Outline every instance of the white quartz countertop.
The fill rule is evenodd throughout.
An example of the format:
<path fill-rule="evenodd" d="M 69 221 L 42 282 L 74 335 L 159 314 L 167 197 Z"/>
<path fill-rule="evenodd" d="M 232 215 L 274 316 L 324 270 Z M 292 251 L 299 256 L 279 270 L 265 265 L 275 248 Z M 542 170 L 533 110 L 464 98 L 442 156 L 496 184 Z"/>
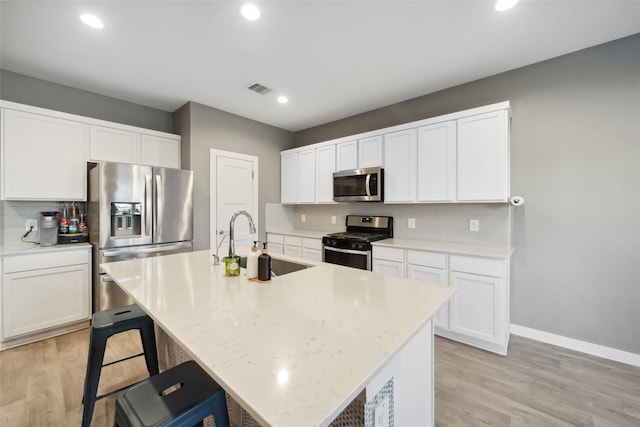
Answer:
<path fill-rule="evenodd" d="M 420 250 L 446 253 L 451 254 L 488 257 L 495 258 L 509 258 L 512 254 L 514 249 L 510 247 L 477 245 L 456 243 L 429 241 L 424 241 L 405 239 L 399 239 L 393 238 L 372 242 L 373 246 Z"/>
<path fill-rule="evenodd" d="M 272 230 L 270 229 L 267 233 L 287 235 L 303 237 L 312 238 L 321 238 L 331 233 L 331 232 L 311 230 L 292 229 L 288 230 Z"/>
<path fill-rule="evenodd" d="M 25 243 L 25 244 L 6 246 L 0 246 L 0 256 L 22 255 L 33 254 L 40 254 L 49 252 L 69 250 L 84 249 L 93 247 L 90 243 L 82 243 L 60 244 L 52 246 L 43 246 L 33 243 Z"/>
<path fill-rule="evenodd" d="M 214 267 L 210 250 L 103 264 L 104 270 L 180 345 L 246 410 L 264 426 L 326 426 L 364 389 L 366 385 L 404 345 L 432 316 L 454 291 L 450 288 L 427 285 L 421 282 L 330 264 L 313 262 L 279 255 L 274 257 L 317 265 L 311 268 L 273 278 L 270 282 L 257 283 L 246 278 L 243 269 L 239 277 L 224 277 L 224 263 Z"/>

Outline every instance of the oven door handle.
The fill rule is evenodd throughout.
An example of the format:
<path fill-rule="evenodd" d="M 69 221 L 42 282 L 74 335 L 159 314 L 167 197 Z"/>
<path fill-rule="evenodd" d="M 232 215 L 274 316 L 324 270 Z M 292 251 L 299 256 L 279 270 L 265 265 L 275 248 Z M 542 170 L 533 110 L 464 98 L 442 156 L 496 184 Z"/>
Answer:
<path fill-rule="evenodd" d="M 359 250 L 341 249 L 330 247 L 325 246 L 324 249 L 327 250 L 342 253 L 352 254 L 361 255 L 366 255 L 368 251 L 364 250 Z"/>

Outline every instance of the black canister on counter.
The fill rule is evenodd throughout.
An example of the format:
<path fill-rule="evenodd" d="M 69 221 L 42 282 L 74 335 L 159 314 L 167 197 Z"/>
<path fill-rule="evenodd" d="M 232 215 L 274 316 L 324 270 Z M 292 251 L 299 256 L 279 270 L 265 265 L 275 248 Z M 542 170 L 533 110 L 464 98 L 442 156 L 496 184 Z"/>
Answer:
<path fill-rule="evenodd" d="M 271 279 L 271 258 L 266 249 L 267 243 L 264 243 L 261 255 L 259 255 L 258 260 L 258 279 L 261 281 L 267 281 Z"/>

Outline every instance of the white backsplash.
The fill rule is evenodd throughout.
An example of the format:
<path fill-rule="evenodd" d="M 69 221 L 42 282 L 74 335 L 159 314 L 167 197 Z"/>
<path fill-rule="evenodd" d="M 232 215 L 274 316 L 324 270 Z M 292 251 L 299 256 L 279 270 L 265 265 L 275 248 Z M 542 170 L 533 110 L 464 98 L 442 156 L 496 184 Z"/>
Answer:
<path fill-rule="evenodd" d="M 510 246 L 510 205 L 498 203 L 450 204 L 414 204 L 396 205 L 377 203 L 350 203 L 348 204 L 313 205 L 283 205 L 282 209 L 291 213 L 294 228 L 319 231 L 336 232 L 345 230 L 345 222 L 347 214 L 370 215 L 394 216 L 394 237 L 404 239 L 423 240 L 496 246 Z M 469 219 L 479 219 L 479 232 L 473 232 L 469 230 Z M 415 229 L 408 229 L 408 218 L 415 218 Z M 336 224 L 332 224 L 331 217 L 336 216 Z M 272 225 L 267 220 L 267 231 Z M 302 221 L 303 214 L 306 219 Z"/>
<path fill-rule="evenodd" d="M 62 202 L 28 201 L 4 201 L 2 208 L 2 215 L 3 219 L 2 230 L 3 237 L 2 246 L 10 246 L 23 244 L 22 237 L 26 231 L 26 220 L 31 219 L 40 220 L 42 211 L 55 211 L 62 212 Z M 39 242 L 40 238 L 39 230 L 30 234 L 26 239 L 28 242 Z"/>

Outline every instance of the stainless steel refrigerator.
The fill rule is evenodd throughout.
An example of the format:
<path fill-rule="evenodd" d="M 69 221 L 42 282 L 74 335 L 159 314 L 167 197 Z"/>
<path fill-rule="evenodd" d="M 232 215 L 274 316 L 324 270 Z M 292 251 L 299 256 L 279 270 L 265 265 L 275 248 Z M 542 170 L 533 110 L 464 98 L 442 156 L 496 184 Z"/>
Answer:
<path fill-rule="evenodd" d="M 130 259 L 152 257 L 192 251 L 193 227 L 193 171 L 117 163 L 101 162 L 89 171 L 88 194 L 88 216 L 89 238 L 93 246 L 93 312 L 131 304 L 131 299 L 100 269 L 99 264 Z"/>

